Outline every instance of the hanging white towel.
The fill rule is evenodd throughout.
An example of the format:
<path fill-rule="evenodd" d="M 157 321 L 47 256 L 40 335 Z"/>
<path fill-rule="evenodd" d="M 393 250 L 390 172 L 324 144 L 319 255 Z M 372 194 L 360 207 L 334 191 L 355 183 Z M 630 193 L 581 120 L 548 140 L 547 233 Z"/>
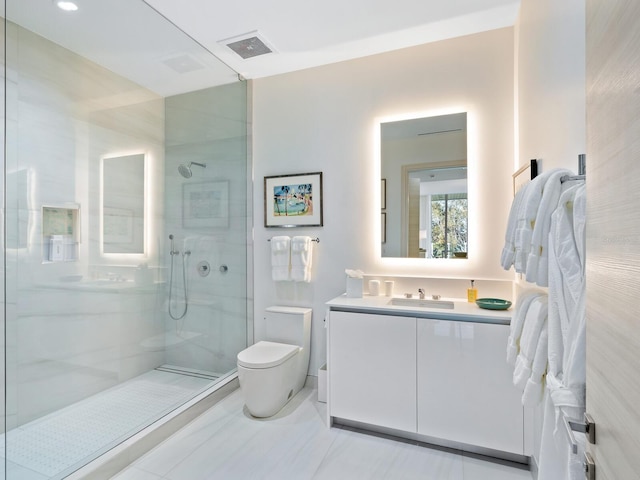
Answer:
<path fill-rule="evenodd" d="M 271 239 L 271 253 L 272 275 L 272 279 L 275 281 L 287 281 L 291 280 L 290 272 L 291 240 L 289 236 L 276 236 Z"/>
<path fill-rule="evenodd" d="M 311 281 L 311 274 L 313 246 L 311 237 L 305 236 L 294 236 L 291 242 L 291 277 L 294 281 L 310 283 Z"/>
<path fill-rule="evenodd" d="M 558 205 L 558 202 L 564 185 L 561 181 L 561 177 L 565 175 L 571 175 L 570 171 L 562 169 L 557 169 L 551 171 L 544 185 L 531 238 L 531 243 L 527 260 L 526 271 L 526 280 L 544 287 L 548 286 L 548 258 L 549 254 L 548 241 L 549 233 L 551 226 L 551 218 Z"/>
<path fill-rule="evenodd" d="M 518 217 L 523 200 L 526 195 L 526 187 L 522 187 L 515 195 L 509 214 L 507 227 L 505 235 L 505 243 L 501 255 L 501 264 L 504 269 L 509 270 L 514 263 L 516 250 L 516 232 Z"/>
<path fill-rule="evenodd" d="M 546 377 L 546 384 L 549 396 L 544 413 L 544 425 L 541 436 L 541 449 L 539 467 L 540 478 L 546 478 L 561 472 L 563 480 L 582 478 L 583 472 L 580 468 L 579 458 L 569 450 L 562 424 L 562 417 L 581 419 L 585 409 L 586 357 L 585 269 L 586 188 L 583 183 L 570 188 L 562 194 L 553 218 L 549 239 L 550 254 L 549 259 L 549 371 Z"/>
<path fill-rule="evenodd" d="M 517 357 L 520 351 L 520 339 L 522 332 L 526 315 L 532 301 L 544 293 L 533 290 L 522 292 L 517 301 L 514 314 L 510 323 L 510 333 L 507 344 L 507 363 L 514 365 Z"/>
<path fill-rule="evenodd" d="M 548 351 L 548 339 L 547 322 L 545 322 L 539 338 L 536 350 L 531 367 L 531 374 L 525 385 L 522 397 L 522 404 L 525 406 L 535 406 L 539 404 L 543 398 L 548 361 L 547 355 Z"/>
<path fill-rule="evenodd" d="M 570 170 L 560 169 L 553 169 L 539 175 L 524 187 L 526 190 L 517 216 L 515 236 L 515 257 L 514 261 L 515 271 L 519 273 L 526 273 L 527 269 L 527 263 L 533 234 L 536 224 L 538 210 L 542 200 L 546 184 L 551 176 L 570 174 Z"/>
<path fill-rule="evenodd" d="M 513 384 L 523 390 L 528 380 L 531 376 L 533 363 L 542 332 L 546 325 L 548 306 L 547 296 L 539 296 L 533 300 L 527 312 L 520 341 L 520 352 L 517 357 L 513 375 Z"/>

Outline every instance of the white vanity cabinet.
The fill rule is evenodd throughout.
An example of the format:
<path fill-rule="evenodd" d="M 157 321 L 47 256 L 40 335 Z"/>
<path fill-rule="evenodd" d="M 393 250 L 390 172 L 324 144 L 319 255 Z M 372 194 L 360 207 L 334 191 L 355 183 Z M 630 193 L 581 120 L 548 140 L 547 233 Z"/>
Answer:
<path fill-rule="evenodd" d="M 343 296 L 328 302 L 328 410 L 329 423 L 335 421 L 427 442 L 520 461 L 527 456 L 524 450 L 524 411 L 521 401 L 521 392 L 512 385 L 512 367 L 506 363 L 506 348 L 509 331 L 510 312 L 481 311 L 474 303 L 456 302 L 454 310 L 436 311 L 391 305 L 388 299 L 377 297 L 350 299 Z"/>
<path fill-rule="evenodd" d="M 523 455 L 524 429 L 523 408 L 521 402 L 521 393 L 512 384 L 512 367 L 506 363 L 506 347 L 509 330 L 509 325 L 417 318 L 417 389 L 418 433 L 436 438 Z"/>
<path fill-rule="evenodd" d="M 330 315 L 329 338 L 329 403 L 332 416 L 405 431 L 416 431 L 416 327 L 415 318 L 398 316 L 332 311 Z"/>

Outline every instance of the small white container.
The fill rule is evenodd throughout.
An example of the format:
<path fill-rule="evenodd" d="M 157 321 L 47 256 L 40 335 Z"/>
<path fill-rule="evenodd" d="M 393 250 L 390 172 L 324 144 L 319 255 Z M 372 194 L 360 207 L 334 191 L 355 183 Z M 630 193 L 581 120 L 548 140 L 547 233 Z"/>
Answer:
<path fill-rule="evenodd" d="M 50 238 L 49 261 L 54 262 L 61 262 L 65 260 L 65 254 L 64 235 L 52 235 Z"/>
<path fill-rule="evenodd" d="M 390 297 L 394 296 L 393 295 L 394 289 L 394 281 L 386 281 L 384 282 L 385 290 L 385 296 Z"/>
<path fill-rule="evenodd" d="M 346 280 L 346 296 L 352 298 L 362 298 L 363 294 L 363 279 L 359 278 L 347 277 Z"/>
<path fill-rule="evenodd" d="M 325 403 L 327 402 L 327 367 L 325 363 L 318 371 L 318 388 L 317 386 L 318 401 Z"/>
<path fill-rule="evenodd" d="M 380 281 L 378 280 L 370 280 L 369 283 L 369 295 L 372 296 L 379 296 L 380 292 Z"/>

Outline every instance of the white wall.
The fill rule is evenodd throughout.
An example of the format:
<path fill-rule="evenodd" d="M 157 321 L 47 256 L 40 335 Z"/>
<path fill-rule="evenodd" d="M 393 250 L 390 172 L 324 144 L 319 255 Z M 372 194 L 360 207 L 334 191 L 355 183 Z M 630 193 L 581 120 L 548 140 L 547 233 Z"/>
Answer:
<path fill-rule="evenodd" d="M 412 288 L 421 285 L 431 292 L 464 297 L 469 279 L 476 279 L 482 296 L 498 291 L 502 282 L 509 286 L 506 291 L 509 296 L 512 274 L 499 268 L 499 260 L 510 203 L 514 145 L 513 66 L 513 28 L 506 28 L 254 81 L 254 214 L 255 330 L 257 340 L 262 334 L 262 311 L 271 304 L 304 305 L 314 308 L 311 373 L 325 360 L 324 302 L 345 292 L 344 268 L 358 268 L 378 277 L 389 275 Z M 471 247 L 467 261 L 380 259 L 379 207 L 379 121 L 468 111 L 469 146 L 470 212 Z M 290 230 L 268 229 L 263 226 L 263 176 L 322 171 L 324 182 L 324 227 Z M 314 255 L 313 280 L 311 284 L 275 284 L 271 280 L 269 238 L 278 234 L 319 236 Z M 425 277 L 411 281 L 400 276 Z"/>
<path fill-rule="evenodd" d="M 585 61 L 585 9 L 584 0 L 568 0 L 560 2 L 553 0 L 523 0 L 516 26 L 517 110 L 519 154 L 517 160 L 516 167 L 533 158 L 542 159 L 541 166 L 543 171 L 558 167 L 568 168 L 577 172 L 578 154 L 586 153 Z"/>
<path fill-rule="evenodd" d="M 520 13 L 515 27 L 516 37 L 516 74 L 517 95 L 518 151 L 516 167 L 533 158 L 542 159 L 540 164 L 542 171 L 560 167 L 577 171 L 577 155 L 586 151 L 585 50 L 585 4 L 583 0 L 570 0 L 559 2 L 552 0 L 522 0 Z M 536 459 L 538 458 L 541 426 L 541 410 L 531 412 L 534 419 L 534 429 L 527 442 Z M 517 288 L 527 288 L 526 282 L 522 282 Z"/>

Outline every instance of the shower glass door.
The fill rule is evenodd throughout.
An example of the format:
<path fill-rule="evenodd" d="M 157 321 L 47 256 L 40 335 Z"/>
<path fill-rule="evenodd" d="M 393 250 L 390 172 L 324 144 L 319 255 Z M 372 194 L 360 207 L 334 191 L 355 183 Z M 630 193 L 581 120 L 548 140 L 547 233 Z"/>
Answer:
<path fill-rule="evenodd" d="M 6 111 L 2 184 L 5 200 L 2 268 L 4 373 L 3 456 L 7 479 L 63 478 L 189 400 L 229 378 L 235 370 L 235 355 L 247 345 L 248 248 L 247 89 L 238 76 L 141 0 L 79 1 L 77 11 L 62 11 L 50 0 L 7 0 L 4 29 Z"/>

